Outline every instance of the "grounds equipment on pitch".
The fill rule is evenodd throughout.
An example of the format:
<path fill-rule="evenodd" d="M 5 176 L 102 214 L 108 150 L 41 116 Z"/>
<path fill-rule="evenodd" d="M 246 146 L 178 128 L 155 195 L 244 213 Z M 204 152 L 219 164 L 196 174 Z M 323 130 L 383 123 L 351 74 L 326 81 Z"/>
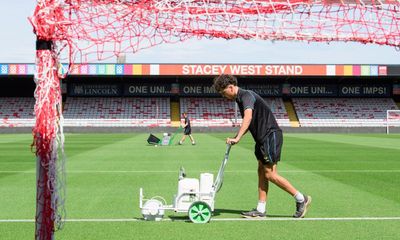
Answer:
<path fill-rule="evenodd" d="M 174 139 L 179 130 L 181 130 L 181 128 L 178 128 L 172 136 L 170 133 L 163 133 L 163 138 L 161 139 L 152 134 L 150 134 L 147 140 L 147 143 L 151 145 L 158 146 L 158 145 L 163 146 L 168 146 L 172 145 Z"/>
<path fill-rule="evenodd" d="M 167 205 L 165 199 L 159 196 L 156 196 L 149 199 L 145 199 L 143 193 L 143 188 L 140 188 L 139 193 L 139 205 L 142 214 L 145 220 L 158 221 L 162 219 L 166 210 L 172 210 L 176 212 L 187 213 L 190 220 L 194 223 L 206 223 L 210 221 L 214 207 L 216 193 L 221 189 L 223 182 L 224 172 L 229 156 L 231 145 L 227 144 L 224 158 L 221 164 L 215 181 L 212 173 L 200 173 L 200 179 L 192 178 L 187 178 L 185 171 L 182 167 L 179 172 L 178 183 L 178 191 L 174 198 L 172 205 Z"/>
<path fill-rule="evenodd" d="M 150 134 L 147 140 L 148 144 L 155 145 L 161 144 L 161 139 L 160 139 L 154 135 L 152 134 Z"/>

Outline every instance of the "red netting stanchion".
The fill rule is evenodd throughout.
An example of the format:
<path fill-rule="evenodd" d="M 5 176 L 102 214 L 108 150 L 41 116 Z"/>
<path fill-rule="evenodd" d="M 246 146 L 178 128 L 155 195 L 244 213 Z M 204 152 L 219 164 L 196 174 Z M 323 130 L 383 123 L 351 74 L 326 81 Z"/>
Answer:
<path fill-rule="evenodd" d="M 33 130 L 34 146 L 36 151 L 37 171 L 37 183 L 35 227 L 35 239 L 46 240 L 54 239 L 54 230 L 62 228 L 65 211 L 64 205 L 65 201 L 65 160 L 63 147 L 64 145 L 62 109 L 62 102 L 60 84 L 60 80 L 58 74 L 58 58 L 57 47 L 51 39 L 52 34 L 56 31 L 57 15 L 62 13 L 56 8 L 49 7 L 49 5 L 54 4 L 54 0 L 47 1 L 39 1 L 37 9 L 43 9 L 41 13 L 35 11 L 35 25 L 39 28 L 35 28 L 35 32 L 37 36 L 36 53 L 36 73 L 34 78 L 36 85 L 34 96 L 36 100 L 35 109 L 36 122 Z"/>
<path fill-rule="evenodd" d="M 50 41 L 37 40 L 37 66 L 35 78 L 36 86 L 35 94 L 36 101 L 35 108 L 36 122 L 33 131 L 34 143 L 36 151 L 37 163 L 37 185 L 36 228 L 35 235 L 36 239 L 53 239 L 54 231 L 62 226 L 62 219 L 65 214 L 64 204 L 65 196 L 65 177 L 63 143 L 64 142 L 62 129 L 61 100 L 60 82 L 58 76 L 56 56 L 52 53 L 52 45 Z"/>

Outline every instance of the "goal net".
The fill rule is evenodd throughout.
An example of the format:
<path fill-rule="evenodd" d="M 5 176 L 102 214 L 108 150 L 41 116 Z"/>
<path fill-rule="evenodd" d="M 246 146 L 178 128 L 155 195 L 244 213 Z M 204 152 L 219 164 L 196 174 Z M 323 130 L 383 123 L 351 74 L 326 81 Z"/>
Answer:
<path fill-rule="evenodd" d="M 387 110 L 386 121 L 386 130 L 387 134 L 394 133 L 400 133 L 400 110 Z"/>
<path fill-rule="evenodd" d="M 217 0 L 39 0 L 34 14 L 30 19 L 37 36 L 41 39 L 54 41 L 56 45 L 56 50 L 63 62 L 78 63 L 85 63 L 99 60 L 114 59 L 127 53 L 132 53 L 161 44 L 181 42 L 193 38 L 254 39 L 317 42 L 348 41 L 392 46 L 396 47 L 400 46 L 400 40 L 399 1 L 391 0 L 228 0 L 221 1 Z"/>
<path fill-rule="evenodd" d="M 29 19 L 37 36 L 35 81 L 37 85 L 35 92 L 36 103 L 35 108 L 36 123 L 33 132 L 37 161 L 36 239 L 54 239 L 53 232 L 62 225 L 62 220 L 65 216 L 64 206 L 65 184 L 63 126 L 60 80 L 66 75 L 59 75 L 59 67 L 61 63 L 70 64 L 65 74 L 70 72 L 75 63 L 86 63 L 118 57 L 123 62 L 126 53 L 132 53 L 161 44 L 181 42 L 193 38 L 253 39 L 316 42 L 348 41 L 400 47 L 400 27 L 399 14 L 400 2 L 396 0 L 37 0 L 37 5 L 33 14 Z"/>

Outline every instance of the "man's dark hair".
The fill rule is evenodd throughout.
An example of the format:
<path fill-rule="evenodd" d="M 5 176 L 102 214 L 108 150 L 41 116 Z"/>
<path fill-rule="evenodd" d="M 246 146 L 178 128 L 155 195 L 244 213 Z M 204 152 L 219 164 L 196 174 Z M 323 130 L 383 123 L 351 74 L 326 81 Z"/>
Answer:
<path fill-rule="evenodd" d="M 219 92 L 225 89 L 228 85 L 233 84 L 231 85 L 237 86 L 237 78 L 234 76 L 226 74 L 222 74 L 222 75 L 215 77 L 213 81 L 213 86 L 216 91 Z"/>

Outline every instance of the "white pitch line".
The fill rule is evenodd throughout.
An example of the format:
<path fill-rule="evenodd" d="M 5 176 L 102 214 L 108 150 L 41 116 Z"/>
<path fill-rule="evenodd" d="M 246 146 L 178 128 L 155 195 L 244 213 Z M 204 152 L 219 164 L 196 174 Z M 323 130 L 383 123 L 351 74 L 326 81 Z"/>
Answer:
<path fill-rule="evenodd" d="M 338 170 L 280 170 L 280 172 L 287 173 L 344 173 L 400 173 L 400 170 L 397 169 L 385 170 L 342 170 L 336 169 Z M 77 174 L 103 174 L 124 173 L 176 173 L 176 170 L 165 170 L 161 171 L 153 170 L 71 170 L 66 173 Z M 254 173 L 256 170 L 227 170 L 224 172 L 233 173 Z M 36 171 L 15 171 L 9 170 L 11 171 L 0 171 L 0 173 L 36 173 Z M 195 171 L 190 172 L 214 172 L 216 171 L 204 170 L 199 170 Z"/>
<path fill-rule="evenodd" d="M 303 218 L 299 219 L 295 218 L 272 217 L 268 218 L 258 218 L 254 219 L 240 218 L 212 218 L 211 221 L 383 221 L 392 220 L 399 221 L 400 217 L 337 217 L 315 218 Z M 122 219 L 66 219 L 65 222 L 140 222 L 138 221 L 146 222 L 142 219 L 130 218 L 124 218 Z M 32 223 L 36 221 L 33 219 L 0 219 L 0 223 Z M 184 221 L 189 221 L 189 219 L 183 219 L 175 220 L 167 218 L 160 221 L 175 221 L 179 222 Z"/>
<path fill-rule="evenodd" d="M 334 218 L 300 218 L 302 219 L 296 218 L 276 218 L 274 217 L 270 218 L 266 217 L 268 218 L 249 219 L 243 218 L 224 218 L 218 219 L 220 218 L 210 219 L 213 221 L 265 221 L 372 221 L 391 220 L 400 220 L 400 217 L 354 217 Z"/>

